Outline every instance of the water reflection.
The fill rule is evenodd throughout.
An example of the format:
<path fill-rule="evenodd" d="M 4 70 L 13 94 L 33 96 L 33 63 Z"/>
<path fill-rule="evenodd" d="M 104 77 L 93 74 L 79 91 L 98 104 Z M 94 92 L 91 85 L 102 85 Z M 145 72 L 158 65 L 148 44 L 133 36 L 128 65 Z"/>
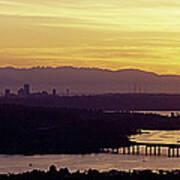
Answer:
<path fill-rule="evenodd" d="M 156 114 L 164 116 L 171 116 L 172 114 L 176 116 L 179 116 L 180 115 L 180 111 L 132 111 L 138 113 L 151 114 Z"/>
<path fill-rule="evenodd" d="M 50 165 L 55 165 L 59 168 L 67 167 L 72 171 L 81 170 L 96 169 L 100 171 L 108 171 L 112 169 L 122 170 L 137 169 L 149 169 L 156 170 L 163 169 L 165 170 L 180 169 L 180 158 L 167 158 L 167 150 L 164 146 L 162 149 L 162 156 L 144 156 L 145 150 L 143 146 L 140 146 L 140 155 L 122 155 L 121 152 L 118 154 L 102 154 L 80 155 L 46 155 L 42 156 L 38 155 L 34 156 L 12 156 L 0 155 L 0 173 L 19 173 L 27 171 L 31 171 L 34 169 L 47 170 Z M 141 135 L 131 136 L 130 139 L 137 142 L 149 143 L 180 144 L 180 131 L 148 131 L 142 130 L 143 134 Z"/>
<path fill-rule="evenodd" d="M 142 130 L 142 134 L 135 135 L 130 137 L 130 140 L 133 141 L 141 143 L 150 143 L 159 144 L 157 143 L 164 144 L 179 144 L 180 146 L 180 130 L 163 131 L 155 130 Z"/>
<path fill-rule="evenodd" d="M 170 158 L 162 156 L 161 157 L 151 156 L 140 156 L 132 155 L 98 154 L 93 154 L 91 155 L 50 155 L 38 156 L 40 155 L 24 157 L 26 156 L 0 156 L 0 173 L 19 173 L 27 171 L 32 171 L 33 169 L 48 170 L 48 167 L 53 164 L 59 168 L 67 167 L 72 171 L 80 170 L 82 171 L 90 169 L 96 169 L 100 171 L 108 171 L 114 169 L 118 170 L 141 169 L 150 169 L 154 170 L 163 169 L 165 170 L 180 169 L 180 160 L 176 158 Z M 29 166 L 29 163 L 31 163 L 32 167 Z"/>

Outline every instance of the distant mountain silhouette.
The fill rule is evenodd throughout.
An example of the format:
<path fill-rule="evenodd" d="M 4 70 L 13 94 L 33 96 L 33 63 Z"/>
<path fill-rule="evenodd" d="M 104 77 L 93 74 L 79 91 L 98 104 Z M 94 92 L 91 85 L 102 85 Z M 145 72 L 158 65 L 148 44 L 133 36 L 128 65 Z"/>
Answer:
<path fill-rule="evenodd" d="M 147 72 L 136 69 L 126 69 L 115 71 L 105 70 L 94 68 L 82 68 L 66 67 L 50 68 L 52 67 L 43 68 L 39 67 L 27 69 L 18 69 L 10 67 L 5 68 L 0 68 L 0 85 L 1 93 L 6 88 L 11 88 L 14 92 L 25 83 L 29 83 L 32 87 L 32 91 L 38 91 L 45 90 L 50 91 L 54 88 L 56 88 L 58 93 L 63 94 L 66 88 L 69 88 L 73 94 L 90 94 L 113 93 L 170 93 L 180 93 L 180 76 L 172 75 L 159 75 L 151 72 Z"/>

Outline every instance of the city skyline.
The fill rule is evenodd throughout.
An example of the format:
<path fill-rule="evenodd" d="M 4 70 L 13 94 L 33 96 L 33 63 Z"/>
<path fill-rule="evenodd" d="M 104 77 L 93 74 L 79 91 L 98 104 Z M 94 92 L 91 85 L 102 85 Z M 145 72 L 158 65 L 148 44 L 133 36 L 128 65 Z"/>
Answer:
<path fill-rule="evenodd" d="M 157 0 L 153 0 L 148 2 L 144 0 L 132 1 L 118 1 L 114 0 L 110 1 L 102 0 L 85 1 L 79 0 L 75 2 L 71 0 L 66 1 L 62 0 L 44 1 L 41 0 L 28 2 L 24 0 L 0 0 L 0 31 L 1 35 L 0 52 L 0 67 L 11 66 L 20 68 L 24 67 L 45 66 L 55 67 L 60 66 L 89 67 L 93 67 L 114 70 L 128 68 L 132 68 L 155 72 L 159 74 L 180 74 L 180 63 L 179 59 L 180 53 L 179 45 L 180 45 L 179 23 L 180 11 L 179 13 L 180 2 L 176 0 L 169 1 Z"/>
<path fill-rule="evenodd" d="M 52 92 L 52 88 L 56 88 L 60 94 L 64 93 L 66 89 L 71 89 L 71 95 L 93 94 L 120 93 L 132 93 L 136 92 L 141 93 L 158 93 L 179 94 L 180 90 L 180 76 L 170 75 L 159 75 L 155 73 L 144 71 L 137 70 L 133 69 L 129 69 L 116 71 L 112 71 L 99 69 L 81 68 L 64 67 L 54 68 L 45 68 L 36 67 L 38 68 L 26 69 L 0 68 L 0 90 L 4 92 L 4 89 L 12 89 L 12 92 L 17 92 L 21 86 L 25 83 L 32 85 L 32 91 L 37 92 L 45 91 Z"/>

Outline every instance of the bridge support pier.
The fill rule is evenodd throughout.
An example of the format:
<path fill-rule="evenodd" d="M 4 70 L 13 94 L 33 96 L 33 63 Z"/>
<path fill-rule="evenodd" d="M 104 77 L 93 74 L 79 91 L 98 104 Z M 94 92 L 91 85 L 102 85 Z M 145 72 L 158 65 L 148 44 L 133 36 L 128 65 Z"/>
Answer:
<path fill-rule="evenodd" d="M 137 145 L 137 155 L 141 154 L 140 153 L 140 147 L 141 146 Z"/>
<path fill-rule="evenodd" d="M 127 154 L 130 155 L 130 146 L 128 146 L 127 149 Z"/>
<path fill-rule="evenodd" d="M 177 157 L 179 157 L 179 148 L 177 148 Z"/>
<path fill-rule="evenodd" d="M 171 149 L 172 148 L 168 147 L 168 157 L 171 157 Z"/>
<path fill-rule="evenodd" d="M 135 155 L 135 146 L 132 146 L 132 154 Z"/>
<path fill-rule="evenodd" d="M 173 147 L 172 149 L 173 153 L 172 151 L 172 156 L 175 157 L 175 149 Z"/>
<path fill-rule="evenodd" d="M 156 150 L 156 146 L 154 146 L 154 153 L 155 157 L 157 154 Z"/>
<path fill-rule="evenodd" d="M 161 148 L 162 147 L 158 146 L 158 156 L 161 156 Z"/>
<path fill-rule="evenodd" d="M 152 146 L 150 146 L 150 156 L 152 156 Z"/>
<path fill-rule="evenodd" d="M 145 154 L 147 157 L 148 153 L 148 146 L 145 146 Z"/>

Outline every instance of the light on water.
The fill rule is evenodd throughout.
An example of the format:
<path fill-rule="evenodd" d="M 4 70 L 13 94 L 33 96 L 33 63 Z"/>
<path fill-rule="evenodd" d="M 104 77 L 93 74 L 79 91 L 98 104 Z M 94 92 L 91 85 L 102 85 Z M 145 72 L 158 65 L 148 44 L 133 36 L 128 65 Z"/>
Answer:
<path fill-rule="evenodd" d="M 79 155 L 48 155 L 22 156 L 0 155 L 0 173 L 18 173 L 28 171 L 32 171 L 33 169 L 48 170 L 48 167 L 53 164 L 59 168 L 63 168 L 68 167 L 71 171 L 82 170 L 80 171 L 91 169 L 96 169 L 100 171 L 108 171 L 112 169 L 120 170 L 139 169 L 150 169 L 155 170 L 162 169 L 169 170 L 176 169 L 180 169 L 180 158 L 167 158 L 167 151 L 164 146 L 162 149 L 162 156 L 144 156 L 144 148 L 142 145 L 140 148 L 140 155 L 133 155 L 111 154 L 101 154 Z M 179 144 L 180 138 L 180 131 L 141 131 L 145 133 L 141 135 L 130 136 L 131 140 L 138 142 L 162 143 L 169 144 L 169 143 L 173 144 Z"/>
<path fill-rule="evenodd" d="M 53 164 L 58 168 L 62 168 L 67 167 L 72 171 L 81 170 L 81 171 L 91 169 L 96 169 L 100 171 L 108 171 L 112 169 L 120 170 L 139 169 L 150 169 L 154 170 L 163 169 L 169 170 L 174 169 L 180 169 L 180 160 L 176 158 L 170 158 L 163 156 L 159 157 L 151 156 L 153 157 L 147 156 L 126 155 L 104 154 L 94 154 L 90 155 L 50 155 L 38 156 L 40 155 L 32 156 L 6 156 L 0 155 L 0 173 L 18 173 L 27 171 L 31 171 L 35 169 L 47 170 L 49 166 Z M 29 166 L 30 163 L 33 166 Z"/>
<path fill-rule="evenodd" d="M 142 134 L 140 135 L 135 135 L 130 137 L 130 140 L 133 141 L 141 143 L 143 142 L 144 143 L 150 143 L 159 144 L 157 143 L 166 144 L 179 144 L 180 146 L 180 130 L 162 131 L 164 130 L 159 131 L 161 130 L 141 130 Z"/>
<path fill-rule="evenodd" d="M 173 113 L 173 115 L 178 116 L 180 115 L 180 111 L 132 111 L 138 113 L 151 114 L 156 114 L 164 116 L 169 116 L 170 117 Z"/>

